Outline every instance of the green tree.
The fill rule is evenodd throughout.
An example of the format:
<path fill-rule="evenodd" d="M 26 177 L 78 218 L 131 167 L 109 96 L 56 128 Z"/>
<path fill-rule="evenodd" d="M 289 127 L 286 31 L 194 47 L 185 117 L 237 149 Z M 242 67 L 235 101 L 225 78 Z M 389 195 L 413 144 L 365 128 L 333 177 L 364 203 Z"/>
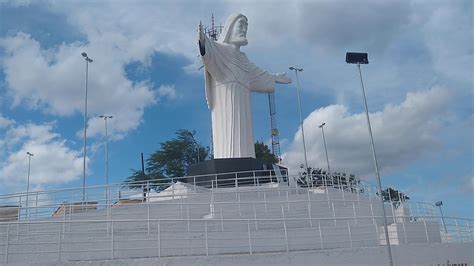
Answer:
<path fill-rule="evenodd" d="M 255 151 L 256 159 L 258 159 L 264 162 L 264 163 L 273 164 L 278 163 L 279 161 L 279 159 L 272 153 L 267 145 L 262 142 L 257 141 L 255 144 Z"/>
<path fill-rule="evenodd" d="M 146 174 L 142 173 L 142 171 L 133 170 L 133 174 L 125 179 L 128 182 L 137 182 L 146 180 L 150 180 L 150 187 L 159 190 L 166 188 L 169 184 L 172 178 L 181 177 L 185 176 L 187 170 L 190 165 L 203 161 L 209 156 L 209 147 L 202 146 L 194 139 L 195 131 L 180 129 L 175 133 L 176 137 L 170 140 L 160 143 L 160 149 L 151 154 L 149 158 L 146 161 Z M 131 183 L 128 187 L 133 188 L 137 188 L 143 186 Z"/>
<path fill-rule="evenodd" d="M 393 206 L 396 208 L 402 203 L 410 199 L 407 195 L 401 192 L 396 189 L 390 187 L 383 190 L 382 191 L 383 202 L 392 202 Z"/>

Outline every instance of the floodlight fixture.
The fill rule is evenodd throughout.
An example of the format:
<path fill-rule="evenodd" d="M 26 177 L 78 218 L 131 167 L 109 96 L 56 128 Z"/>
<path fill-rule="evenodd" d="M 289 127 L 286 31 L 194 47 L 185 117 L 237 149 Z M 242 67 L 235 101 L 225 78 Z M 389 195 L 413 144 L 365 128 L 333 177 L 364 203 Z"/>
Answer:
<path fill-rule="evenodd" d="M 347 52 L 346 55 L 346 63 L 353 64 L 368 64 L 368 55 L 367 53 L 351 52 Z"/>
<path fill-rule="evenodd" d="M 303 71 L 303 68 L 298 68 L 291 66 L 288 68 L 291 70 L 293 70 L 301 72 Z"/>
<path fill-rule="evenodd" d="M 443 202 L 441 201 L 439 201 L 435 203 L 435 206 L 439 207 L 443 205 Z"/>

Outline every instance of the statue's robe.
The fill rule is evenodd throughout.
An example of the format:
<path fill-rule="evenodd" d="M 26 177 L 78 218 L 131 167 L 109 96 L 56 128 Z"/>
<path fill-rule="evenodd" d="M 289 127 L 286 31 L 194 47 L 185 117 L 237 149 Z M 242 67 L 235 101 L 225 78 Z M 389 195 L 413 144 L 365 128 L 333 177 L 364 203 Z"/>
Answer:
<path fill-rule="evenodd" d="M 205 67 L 206 95 L 208 106 L 211 111 L 212 121 L 212 134 L 213 140 L 214 158 L 234 158 L 251 157 L 255 158 L 250 93 L 255 92 L 267 93 L 274 91 L 275 81 L 275 75 L 267 72 L 259 68 L 249 61 L 245 53 L 236 50 L 232 45 L 213 41 L 206 36 L 205 45 L 205 53 L 202 58 Z"/>

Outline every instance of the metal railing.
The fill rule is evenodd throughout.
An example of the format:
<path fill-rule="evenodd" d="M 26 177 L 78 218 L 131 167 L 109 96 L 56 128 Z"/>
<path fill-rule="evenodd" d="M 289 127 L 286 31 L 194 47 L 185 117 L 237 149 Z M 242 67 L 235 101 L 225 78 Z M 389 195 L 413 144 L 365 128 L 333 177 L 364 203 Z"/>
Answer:
<path fill-rule="evenodd" d="M 12 222 L 0 224 L 0 256 L 5 263 L 14 262 L 24 262 L 33 256 L 39 261 L 57 261 L 80 260 L 86 255 L 91 260 L 151 257 L 233 254 L 271 252 L 288 252 L 298 250 L 315 250 L 341 248 L 370 247 L 384 245 L 385 240 L 380 231 L 384 227 L 353 224 L 353 217 L 345 217 L 337 218 L 337 226 L 325 226 L 332 223 L 333 218 L 285 218 L 285 207 L 281 206 L 283 218 L 263 219 L 143 219 L 63 221 Z M 438 225 L 429 222 L 403 223 L 398 227 L 402 230 L 397 234 L 393 234 L 396 229 L 389 227 L 391 244 L 400 245 L 413 243 L 472 242 L 472 220 L 452 217 L 445 217 L 453 227 L 447 235 L 441 236 L 433 234 L 433 228 L 437 229 Z M 378 219 L 382 217 L 367 216 L 360 219 Z M 293 223 L 306 223 L 306 227 L 298 227 Z M 148 222 L 149 228 L 143 225 Z M 30 231 L 26 233 L 26 225 Z"/>
<path fill-rule="evenodd" d="M 323 178 L 321 182 L 304 187 L 284 182 L 271 171 L 266 172 L 226 173 L 228 178 L 210 178 L 201 183 L 199 177 L 186 177 L 163 181 L 149 181 L 113 184 L 106 186 L 92 186 L 87 188 L 87 202 L 81 202 L 82 188 L 75 188 L 45 191 L 34 191 L 29 194 L 29 207 L 25 208 L 26 193 L 20 193 L 0 196 L 0 204 L 14 210 L 17 203 L 17 217 L 13 220 L 0 222 L 0 261 L 9 262 L 21 262 L 29 258 L 47 261 L 64 260 L 80 260 L 85 256 L 91 259 L 107 259 L 198 255 L 231 254 L 263 252 L 287 252 L 295 250 L 347 248 L 385 245 L 380 204 L 375 187 L 363 181 L 350 185 Z M 445 231 L 432 204 L 406 201 L 390 201 L 383 205 L 388 214 L 390 242 L 395 245 L 420 243 L 472 242 L 473 220 L 453 217 L 444 217 Z M 299 177 L 286 175 L 286 180 Z"/>
<path fill-rule="evenodd" d="M 260 171 L 236 172 L 218 174 L 227 178 L 218 179 L 218 175 L 214 175 L 216 180 L 199 181 L 202 176 L 191 176 L 166 180 L 159 180 L 135 182 L 118 183 L 107 185 L 90 186 L 86 188 L 86 202 L 82 202 L 82 187 L 53 190 L 30 192 L 28 196 L 24 193 L 0 195 L 0 222 L 11 220 L 13 215 L 19 221 L 49 218 L 54 215 L 62 208 L 68 208 L 76 210 L 80 210 L 77 204 L 99 209 L 109 207 L 126 200 L 131 200 L 136 203 L 162 199 L 166 197 L 153 192 L 155 190 L 159 192 L 171 187 L 171 194 L 167 194 L 166 198 L 173 200 L 182 196 L 173 184 L 184 181 L 192 187 L 184 193 L 195 192 L 210 184 L 210 189 L 213 190 L 223 184 L 228 188 L 230 183 L 235 187 L 251 186 L 258 190 L 262 185 L 271 181 L 276 183 L 281 182 L 273 170 Z M 292 185 L 285 183 L 294 193 L 303 193 L 305 189 L 320 190 L 326 191 L 330 189 L 338 191 L 342 200 L 345 201 L 346 196 L 356 196 L 358 200 L 365 195 L 370 199 L 378 199 L 377 188 L 371 184 L 360 179 L 355 184 L 349 185 L 349 182 L 333 181 L 329 175 L 323 176 L 320 184 L 314 183 L 308 188 L 300 188 L 296 182 L 301 178 L 297 175 L 290 176 L 286 173 L 282 173 L 286 180 L 295 180 Z M 408 202 L 402 204 L 407 211 L 415 216 L 435 216 L 435 209 L 432 204 L 419 202 Z M 395 212 L 401 206 L 400 202 L 390 200 L 389 207 L 392 216 L 396 216 Z M 8 209 L 11 213 L 18 212 L 2 218 L 2 205 L 4 210 Z M 28 197 L 30 204 L 25 204 Z"/>

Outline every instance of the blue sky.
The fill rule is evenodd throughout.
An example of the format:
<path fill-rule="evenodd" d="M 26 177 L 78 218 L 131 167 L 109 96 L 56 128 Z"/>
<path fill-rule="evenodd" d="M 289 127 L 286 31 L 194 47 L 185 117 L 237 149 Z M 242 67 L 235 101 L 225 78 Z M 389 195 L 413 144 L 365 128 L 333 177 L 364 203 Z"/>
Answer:
<path fill-rule="evenodd" d="M 362 67 L 376 146 L 379 157 L 383 185 L 399 187 L 416 201 L 444 201 L 446 215 L 473 217 L 473 82 L 472 1 L 358 1 L 357 5 L 352 1 L 262 1 L 257 4 L 250 1 L 85 1 L 0 1 L 0 194 L 26 190 L 27 151 L 33 152 L 31 180 L 34 189 L 80 186 L 82 174 L 82 140 L 85 62 L 80 54 L 85 50 L 94 60 L 89 71 L 88 184 L 102 184 L 104 180 L 104 123 L 97 115 L 110 114 L 115 116 L 109 121 L 110 143 L 110 177 L 113 182 L 119 182 L 140 166 L 140 152 L 146 157 L 158 148 L 160 142 L 170 139 L 178 129 L 196 130 L 199 142 L 208 146 L 210 139 L 210 114 L 205 102 L 203 77 L 196 44 L 196 28 L 200 21 L 208 25 L 213 12 L 217 23 L 223 23 L 230 13 L 241 12 L 249 18 L 248 46 L 241 48 L 255 64 L 273 73 L 285 72 L 294 79 L 294 73 L 289 73 L 288 66 L 293 65 L 305 68 L 300 77 L 303 110 L 309 165 L 325 168 L 325 157 L 319 125 L 324 121 L 331 169 L 353 173 L 373 183 L 374 174 L 357 68 L 344 62 L 346 51 L 364 51 L 369 53 L 370 64 Z M 303 159 L 296 90 L 294 84 L 276 86 L 277 120 L 285 165 L 295 174 Z M 255 139 L 270 143 L 268 99 L 266 94 L 252 94 L 252 108 Z"/>

